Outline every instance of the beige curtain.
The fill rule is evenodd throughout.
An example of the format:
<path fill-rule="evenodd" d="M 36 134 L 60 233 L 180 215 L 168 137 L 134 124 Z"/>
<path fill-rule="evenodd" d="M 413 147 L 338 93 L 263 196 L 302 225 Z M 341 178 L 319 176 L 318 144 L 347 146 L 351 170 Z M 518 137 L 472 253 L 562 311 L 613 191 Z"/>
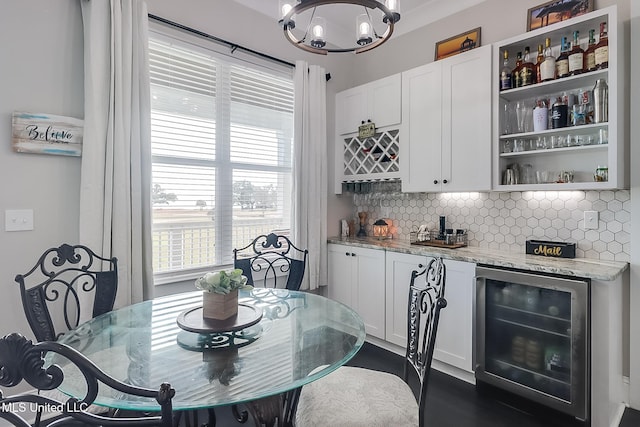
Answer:
<path fill-rule="evenodd" d="M 151 239 L 150 152 L 150 98 L 148 54 L 148 18 L 146 4 L 143 0 L 81 0 L 84 31 L 85 79 L 84 83 L 85 103 L 85 124 L 81 176 L 80 213 L 80 242 L 107 256 L 117 256 L 119 269 L 116 307 L 121 307 L 152 297 Z"/>

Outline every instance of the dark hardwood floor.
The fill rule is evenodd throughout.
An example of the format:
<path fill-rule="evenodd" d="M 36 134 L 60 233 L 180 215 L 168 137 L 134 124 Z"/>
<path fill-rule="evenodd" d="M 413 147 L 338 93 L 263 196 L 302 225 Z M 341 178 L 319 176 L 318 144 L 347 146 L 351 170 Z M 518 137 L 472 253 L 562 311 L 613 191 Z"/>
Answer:
<path fill-rule="evenodd" d="M 504 395 L 491 388 L 477 388 L 470 384 L 432 369 L 429 385 L 426 408 L 429 427 L 568 427 L 574 425 L 581 425 L 562 415 L 535 405 L 527 405 L 509 395 Z M 365 342 L 364 348 L 347 364 L 402 375 L 403 358 L 395 354 Z M 218 408 L 216 412 L 218 426 L 222 427 L 243 425 L 234 420 L 229 408 Z"/>

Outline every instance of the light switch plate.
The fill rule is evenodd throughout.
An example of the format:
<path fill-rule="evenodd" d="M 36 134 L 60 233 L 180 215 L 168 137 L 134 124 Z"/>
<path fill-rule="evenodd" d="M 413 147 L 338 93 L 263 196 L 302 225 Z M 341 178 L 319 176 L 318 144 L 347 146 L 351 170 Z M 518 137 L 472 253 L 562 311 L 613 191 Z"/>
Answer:
<path fill-rule="evenodd" d="M 598 229 L 599 215 L 598 211 L 585 211 L 584 214 L 584 229 L 587 230 L 594 229 Z"/>
<path fill-rule="evenodd" d="M 33 209 L 24 209 L 22 210 L 5 210 L 5 231 L 9 232 L 12 231 L 26 231 L 34 229 L 34 224 Z"/>

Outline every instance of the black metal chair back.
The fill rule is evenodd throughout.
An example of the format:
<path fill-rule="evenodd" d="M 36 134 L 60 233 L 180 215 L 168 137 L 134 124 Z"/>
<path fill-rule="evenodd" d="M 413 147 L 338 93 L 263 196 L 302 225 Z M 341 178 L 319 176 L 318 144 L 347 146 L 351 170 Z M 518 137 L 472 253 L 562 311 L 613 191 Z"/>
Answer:
<path fill-rule="evenodd" d="M 38 341 L 54 341 L 65 332 L 78 326 L 81 312 L 80 293 L 93 294 L 92 317 L 111 311 L 114 305 L 117 289 L 117 258 L 102 258 L 86 246 L 63 244 L 59 247 L 49 249 L 43 253 L 34 267 L 26 273 L 16 275 L 15 280 L 20 286 L 23 306 L 29 324 Z"/>
<path fill-rule="evenodd" d="M 427 388 L 440 314 L 440 310 L 446 307 L 448 301 L 444 298 L 446 269 L 442 258 L 437 258 L 430 261 L 425 269 L 420 272 L 414 270 L 411 276 L 408 305 L 408 326 L 407 345 L 404 372 L 404 380 L 408 383 L 410 374 L 418 378 L 420 386 L 418 399 L 419 413 L 419 427 L 425 426 L 425 408 Z M 426 286 L 420 286 L 416 284 L 416 278 L 425 275 Z"/>
<path fill-rule="evenodd" d="M 243 270 L 243 274 L 248 278 L 248 284 L 258 287 L 281 287 L 291 290 L 299 290 L 305 273 L 308 251 L 300 249 L 294 245 L 287 236 L 271 234 L 257 236 L 250 244 L 242 248 L 233 250 L 234 258 L 234 267 Z"/>
<path fill-rule="evenodd" d="M 86 384 L 86 393 L 82 399 L 70 398 L 63 402 L 38 394 L 18 394 L 11 396 L 5 396 L 0 389 L 0 419 L 8 420 L 12 425 L 21 427 L 30 426 L 26 419 L 30 413 L 23 411 L 25 407 L 44 407 L 55 410 L 55 415 L 47 421 L 47 426 L 52 427 L 71 424 L 110 426 L 152 426 L 171 427 L 173 418 L 172 401 L 176 391 L 167 383 L 163 383 L 158 389 L 149 389 L 130 385 L 113 378 L 106 374 L 90 360 L 72 347 L 53 341 L 45 341 L 34 343 L 16 332 L 0 338 L 0 387 L 14 387 L 24 382 L 38 390 L 52 390 L 60 386 L 64 378 L 64 371 L 70 369 L 79 370 L 83 377 L 82 382 Z M 153 416 L 119 418 L 92 414 L 84 410 L 94 402 L 98 394 L 98 387 L 108 387 L 117 392 L 156 400 L 159 405 L 159 415 Z M 48 352 L 57 353 L 66 363 L 62 366 L 55 364 L 45 367 L 45 356 Z M 40 423 L 41 419 L 36 419 L 36 424 Z"/>

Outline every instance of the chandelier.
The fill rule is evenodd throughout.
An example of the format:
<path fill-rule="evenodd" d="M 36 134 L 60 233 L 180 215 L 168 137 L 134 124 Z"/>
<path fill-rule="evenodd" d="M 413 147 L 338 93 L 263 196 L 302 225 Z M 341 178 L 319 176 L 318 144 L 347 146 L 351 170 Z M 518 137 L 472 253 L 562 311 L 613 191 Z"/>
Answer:
<path fill-rule="evenodd" d="M 366 0 L 279 0 L 279 23 L 283 29 L 285 37 L 295 46 L 308 52 L 319 54 L 351 52 L 360 53 L 370 50 L 382 44 L 393 34 L 394 24 L 400 20 L 399 0 L 386 0 L 382 1 Z M 355 22 L 356 34 L 348 47 L 341 47 L 331 43 L 327 39 L 328 31 L 326 18 L 321 16 L 322 12 L 321 6 L 328 5 L 353 5 L 362 7 L 362 12 L 357 15 Z M 296 29 L 296 21 L 305 23 Z"/>

